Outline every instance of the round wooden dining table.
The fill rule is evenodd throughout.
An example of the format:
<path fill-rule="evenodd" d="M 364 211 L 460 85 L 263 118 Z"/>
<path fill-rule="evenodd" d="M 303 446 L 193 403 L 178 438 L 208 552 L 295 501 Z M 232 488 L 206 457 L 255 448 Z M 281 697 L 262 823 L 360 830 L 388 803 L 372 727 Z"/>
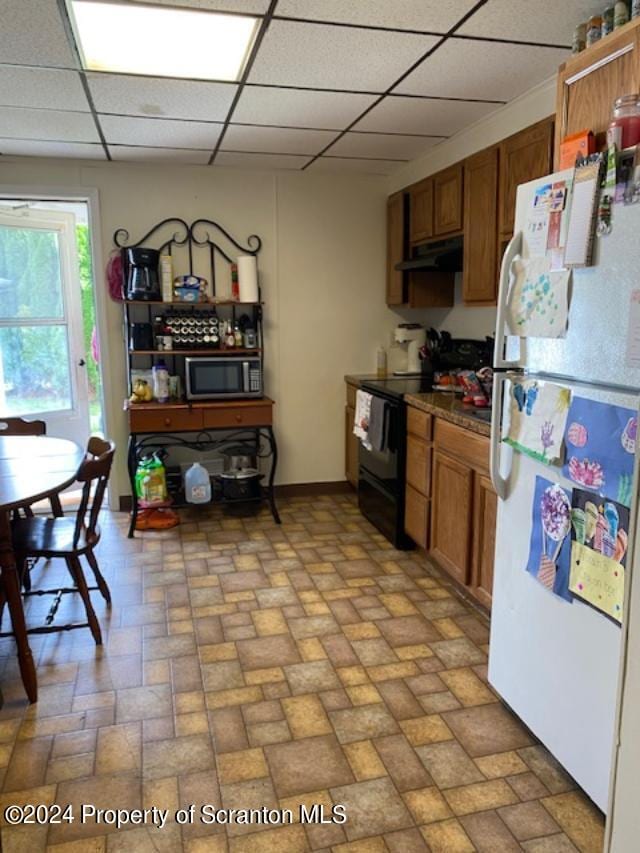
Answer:
<path fill-rule="evenodd" d="M 0 435 L 0 582 L 9 611 L 17 646 L 18 660 L 23 683 L 30 702 L 37 702 L 37 683 L 35 666 L 29 645 L 22 599 L 12 544 L 10 520 L 11 511 L 18 507 L 34 503 L 73 484 L 85 452 L 72 441 L 44 436 L 4 436 Z"/>

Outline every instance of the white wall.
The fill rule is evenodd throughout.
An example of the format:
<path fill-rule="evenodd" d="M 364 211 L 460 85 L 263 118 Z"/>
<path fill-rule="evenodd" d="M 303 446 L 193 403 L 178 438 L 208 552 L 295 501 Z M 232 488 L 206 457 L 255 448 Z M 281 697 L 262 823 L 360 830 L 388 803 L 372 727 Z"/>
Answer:
<path fill-rule="evenodd" d="M 265 308 L 267 376 L 266 392 L 276 400 L 275 424 L 280 453 L 278 482 L 286 483 L 344 480 L 344 374 L 370 372 L 375 368 L 375 351 L 380 341 L 386 340 L 398 318 L 385 307 L 385 224 L 386 178 L 287 172 L 272 173 L 177 165 L 171 166 L 105 163 L 1 157 L 0 185 L 25 188 L 79 187 L 98 188 L 101 219 L 101 243 L 105 262 L 111 249 L 114 230 L 125 226 L 136 240 L 161 218 L 176 215 L 190 221 L 200 216 L 217 220 L 242 242 L 253 232 L 264 240 L 259 265 Z M 107 300 L 106 338 L 101 343 L 110 431 L 119 448 L 113 482 L 116 494 L 129 494 L 125 460 L 127 425 L 122 406 L 126 391 L 121 307 Z M 104 287 L 103 274 L 98 270 L 97 287 Z"/>
<path fill-rule="evenodd" d="M 554 77 L 442 143 L 432 148 L 423 156 L 414 160 L 388 178 L 387 191 L 392 193 L 459 161 L 547 117 L 555 112 L 556 78 Z M 462 303 L 461 276 L 457 276 L 456 285 L 455 305 L 448 309 L 433 309 L 417 311 L 398 311 L 402 318 L 449 331 L 456 337 L 482 338 L 494 334 L 496 309 L 492 307 L 465 307 Z M 418 101 L 415 109 L 419 109 Z"/>

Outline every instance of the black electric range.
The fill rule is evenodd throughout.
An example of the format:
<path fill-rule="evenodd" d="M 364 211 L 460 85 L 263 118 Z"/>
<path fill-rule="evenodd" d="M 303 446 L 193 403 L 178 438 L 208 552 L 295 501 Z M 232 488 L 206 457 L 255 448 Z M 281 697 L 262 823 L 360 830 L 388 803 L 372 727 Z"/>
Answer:
<path fill-rule="evenodd" d="M 406 410 L 405 395 L 429 392 L 432 386 L 429 377 L 393 377 L 384 379 L 362 380 L 361 390 L 384 399 L 386 404 L 387 430 L 387 442 L 383 451 L 368 449 L 360 442 L 359 452 L 358 502 L 362 514 L 381 531 L 397 549 L 406 550 L 413 548 L 414 543 L 404 530 L 406 446 Z"/>

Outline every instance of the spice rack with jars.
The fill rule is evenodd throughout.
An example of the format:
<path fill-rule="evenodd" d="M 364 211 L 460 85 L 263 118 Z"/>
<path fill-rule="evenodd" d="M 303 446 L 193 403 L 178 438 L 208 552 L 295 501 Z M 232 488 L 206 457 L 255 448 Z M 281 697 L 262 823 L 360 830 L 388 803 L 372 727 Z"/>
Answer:
<path fill-rule="evenodd" d="M 190 301 L 137 298 L 124 300 L 124 333 L 127 355 L 127 386 L 130 394 L 136 379 L 145 374 L 149 376 L 160 362 L 165 363 L 170 374 L 180 379 L 171 383 L 173 401 L 180 401 L 175 390 L 184 387 L 184 356 L 217 356 L 250 355 L 259 357 L 262 369 L 264 360 L 263 311 L 260 288 L 257 301 L 248 302 L 218 296 L 216 292 L 216 259 L 222 259 L 234 270 L 234 260 L 211 234 L 215 229 L 229 243 L 243 254 L 257 256 L 262 244 L 258 235 L 250 235 L 247 246 L 240 245 L 220 224 L 201 218 L 190 225 L 178 217 L 160 221 L 139 241 L 130 243 L 127 229 L 117 229 L 113 241 L 123 254 L 123 293 L 127 293 L 127 250 L 147 248 L 155 236 L 159 242 L 166 231 L 177 228 L 155 251 L 173 258 L 177 248 L 192 278 L 195 260 L 208 265 L 206 298 Z"/>

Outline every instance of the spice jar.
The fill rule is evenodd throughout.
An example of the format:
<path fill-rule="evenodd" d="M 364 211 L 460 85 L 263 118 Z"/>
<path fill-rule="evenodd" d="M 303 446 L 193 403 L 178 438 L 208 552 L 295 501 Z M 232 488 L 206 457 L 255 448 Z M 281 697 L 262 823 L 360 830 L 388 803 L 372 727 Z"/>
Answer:
<path fill-rule="evenodd" d="M 603 21 L 601 15 L 594 15 L 587 21 L 586 42 L 587 47 L 588 47 L 600 40 L 602 33 L 602 27 Z"/>
<path fill-rule="evenodd" d="M 581 23 L 574 30 L 572 46 L 572 53 L 577 54 L 583 51 L 586 46 L 586 35 L 587 27 L 586 23 Z M 639 7 L 639 15 L 640 13 L 640 0 L 637 0 Z"/>
<path fill-rule="evenodd" d="M 617 0 L 614 9 L 614 25 L 615 29 L 624 26 L 629 20 L 629 7 L 626 0 Z"/>
<path fill-rule="evenodd" d="M 637 145 L 640 141 L 640 97 L 638 93 L 624 95 L 616 100 L 612 120 L 609 126 L 607 136 L 609 143 L 615 143 L 621 149 Z"/>
<path fill-rule="evenodd" d="M 640 16 L 640 0 L 632 0 L 632 8 L 631 15 L 633 19 L 634 19 Z"/>
<path fill-rule="evenodd" d="M 615 13 L 615 6 L 610 6 L 604 10 L 602 17 L 602 38 L 614 31 Z"/>

